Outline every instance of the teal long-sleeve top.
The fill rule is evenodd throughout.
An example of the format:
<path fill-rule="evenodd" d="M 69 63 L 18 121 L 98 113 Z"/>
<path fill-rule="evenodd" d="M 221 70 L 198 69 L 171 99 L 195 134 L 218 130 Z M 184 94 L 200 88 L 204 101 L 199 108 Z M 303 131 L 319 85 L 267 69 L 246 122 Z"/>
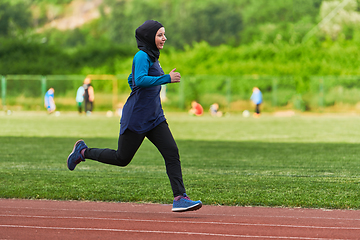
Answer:
<path fill-rule="evenodd" d="M 150 76 L 148 75 L 149 71 L 149 68 L 155 63 L 151 61 L 151 60 L 147 53 L 144 53 L 146 52 L 140 50 L 136 54 L 133 60 L 134 76 L 134 79 L 136 86 L 144 88 L 166 84 L 171 82 L 171 79 L 169 74 L 164 75 L 160 76 Z M 132 91 L 133 89 L 133 84 L 132 75 L 133 73 L 131 73 L 128 78 L 128 83 L 131 89 Z"/>
<path fill-rule="evenodd" d="M 152 62 L 148 54 L 141 50 L 136 53 L 133 60 L 132 71 L 128 78 L 128 83 L 132 91 L 123 108 L 120 130 L 120 134 L 123 134 L 127 128 L 128 129 L 139 134 L 148 132 L 162 122 L 166 120 L 163 111 L 160 98 L 161 85 L 166 84 L 171 82 L 171 78 L 169 74 L 164 74 L 164 73 L 158 61 Z"/>

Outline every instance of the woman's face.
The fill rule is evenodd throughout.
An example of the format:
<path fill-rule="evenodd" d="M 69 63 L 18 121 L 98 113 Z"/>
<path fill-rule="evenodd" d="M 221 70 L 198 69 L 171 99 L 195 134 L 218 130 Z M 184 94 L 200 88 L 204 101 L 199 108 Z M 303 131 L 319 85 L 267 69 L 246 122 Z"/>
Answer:
<path fill-rule="evenodd" d="M 161 27 L 157 32 L 155 36 L 155 44 L 156 46 L 159 50 L 163 48 L 164 44 L 167 39 L 165 36 L 165 28 L 163 27 Z"/>

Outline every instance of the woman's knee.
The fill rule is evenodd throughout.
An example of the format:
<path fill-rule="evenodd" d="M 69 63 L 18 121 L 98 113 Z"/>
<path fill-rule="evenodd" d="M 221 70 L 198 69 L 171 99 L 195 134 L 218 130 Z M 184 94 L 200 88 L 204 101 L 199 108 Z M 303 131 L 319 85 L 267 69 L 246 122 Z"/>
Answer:
<path fill-rule="evenodd" d="M 123 167 L 127 166 L 131 161 L 133 157 L 131 156 L 132 157 L 128 156 L 121 156 L 121 155 L 117 153 L 116 156 L 116 160 L 118 164 L 116 165 Z"/>
<path fill-rule="evenodd" d="M 175 161 L 176 162 L 180 161 L 180 158 L 178 149 L 175 145 L 174 147 L 168 148 L 163 152 L 163 156 L 165 159 L 165 160 L 173 162 Z"/>

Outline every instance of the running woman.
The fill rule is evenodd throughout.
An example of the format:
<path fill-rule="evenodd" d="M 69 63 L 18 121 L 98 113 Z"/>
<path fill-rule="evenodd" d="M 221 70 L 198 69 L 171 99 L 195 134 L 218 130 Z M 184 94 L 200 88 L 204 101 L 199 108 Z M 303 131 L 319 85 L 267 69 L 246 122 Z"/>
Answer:
<path fill-rule="evenodd" d="M 165 33 L 165 29 L 161 23 L 153 20 L 148 20 L 136 29 L 135 34 L 136 39 L 139 50 L 134 57 L 132 67 L 132 72 L 128 78 L 128 84 L 132 90 L 123 109 L 117 150 L 93 148 L 89 148 L 83 140 L 78 140 L 75 144 L 73 150 L 68 157 L 67 162 L 69 170 L 74 170 L 77 164 L 87 159 L 91 159 L 103 163 L 124 167 L 128 165 L 146 137 L 155 145 L 162 155 L 165 161 L 166 170 L 174 196 L 172 212 L 180 212 L 196 210 L 202 207 L 202 201 L 193 201 L 187 196 L 183 181 L 181 167 L 180 158 L 178 148 L 166 121 L 161 103 L 160 95 L 161 85 L 164 84 L 180 82 L 181 75 L 175 68 L 168 74 L 164 74 L 158 60 L 161 50 L 164 46 L 166 40 Z"/>

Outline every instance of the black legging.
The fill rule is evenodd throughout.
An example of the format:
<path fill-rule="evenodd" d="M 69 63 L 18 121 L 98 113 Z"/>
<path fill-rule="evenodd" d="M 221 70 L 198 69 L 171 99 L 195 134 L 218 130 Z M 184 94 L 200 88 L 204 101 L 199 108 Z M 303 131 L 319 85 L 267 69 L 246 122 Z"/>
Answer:
<path fill-rule="evenodd" d="M 128 165 L 146 136 L 154 145 L 155 145 L 162 155 L 165 161 L 166 170 L 172 189 L 174 197 L 181 195 L 186 192 L 184 187 L 178 148 L 166 121 L 164 121 L 153 129 L 148 132 L 141 134 L 135 133 L 127 129 L 123 134 L 119 136 L 118 145 L 118 150 L 93 148 L 87 148 L 84 154 L 85 158 L 95 160 L 104 163 L 123 167 Z"/>

